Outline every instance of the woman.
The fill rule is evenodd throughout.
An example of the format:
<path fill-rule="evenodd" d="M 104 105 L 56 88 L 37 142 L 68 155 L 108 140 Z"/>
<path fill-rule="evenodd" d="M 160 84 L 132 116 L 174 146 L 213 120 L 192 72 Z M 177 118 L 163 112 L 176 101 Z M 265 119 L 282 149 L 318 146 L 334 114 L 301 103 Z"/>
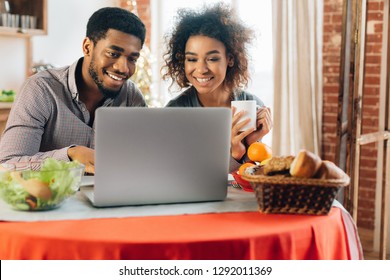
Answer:
<path fill-rule="evenodd" d="M 249 121 L 247 118 L 241 119 L 244 112 L 235 113 L 235 108 L 232 109 L 231 155 L 230 172 L 236 170 L 246 159 L 247 148 L 254 142 L 259 141 L 272 129 L 272 122 L 270 109 L 264 106 L 263 102 L 255 96 L 242 90 L 247 84 L 249 79 L 247 45 L 253 37 L 253 32 L 242 24 L 229 7 L 221 3 L 209 7 L 205 6 L 202 10 L 198 11 L 186 9 L 179 10 L 176 25 L 168 36 L 168 48 L 165 54 L 164 79 L 172 78 L 172 85 L 175 81 L 181 89 L 187 88 L 182 94 L 168 102 L 167 107 L 231 107 L 231 100 L 255 100 L 259 108 L 257 112 L 256 129 L 249 129 L 239 132 Z"/>

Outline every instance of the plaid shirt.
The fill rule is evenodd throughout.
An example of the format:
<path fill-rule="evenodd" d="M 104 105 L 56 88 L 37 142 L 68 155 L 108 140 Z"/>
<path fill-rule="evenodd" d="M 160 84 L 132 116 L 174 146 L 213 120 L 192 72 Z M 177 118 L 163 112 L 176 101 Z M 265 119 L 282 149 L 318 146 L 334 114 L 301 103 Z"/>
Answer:
<path fill-rule="evenodd" d="M 46 158 L 51 157 L 61 160 L 69 161 L 67 151 L 70 146 L 79 145 L 94 148 L 94 128 L 88 125 L 90 121 L 90 115 L 84 103 L 80 101 L 75 79 L 76 67 L 81 65 L 83 57 L 70 66 L 57 69 L 52 69 L 38 73 L 26 80 L 11 109 L 7 124 L 0 141 L 0 162 L 35 161 L 40 161 Z M 102 106 L 143 106 L 147 106 L 141 92 L 129 79 L 123 86 L 118 96 L 114 99 L 107 99 Z"/>

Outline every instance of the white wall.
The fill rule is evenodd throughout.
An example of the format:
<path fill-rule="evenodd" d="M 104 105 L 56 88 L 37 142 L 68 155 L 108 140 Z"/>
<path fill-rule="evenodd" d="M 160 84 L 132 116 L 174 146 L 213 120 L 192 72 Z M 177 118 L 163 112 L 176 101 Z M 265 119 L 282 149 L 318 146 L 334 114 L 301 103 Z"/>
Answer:
<path fill-rule="evenodd" d="M 105 6 L 115 6 L 118 1 L 114 0 L 81 0 L 68 0 L 64 1 L 56 0 L 48 0 L 48 35 L 44 36 L 37 36 L 32 39 L 33 45 L 33 62 L 36 63 L 44 62 L 59 66 L 69 65 L 82 56 L 81 46 L 86 30 L 87 21 L 94 11 Z M 0 37 L 0 90 L 5 89 L 15 89 L 17 92 L 25 79 L 25 40 L 21 38 L 5 37 Z"/>
<path fill-rule="evenodd" d="M 20 38 L 6 37 L 0 37 L 0 90 L 8 90 L 12 89 L 17 90 L 25 79 L 25 40 Z"/>

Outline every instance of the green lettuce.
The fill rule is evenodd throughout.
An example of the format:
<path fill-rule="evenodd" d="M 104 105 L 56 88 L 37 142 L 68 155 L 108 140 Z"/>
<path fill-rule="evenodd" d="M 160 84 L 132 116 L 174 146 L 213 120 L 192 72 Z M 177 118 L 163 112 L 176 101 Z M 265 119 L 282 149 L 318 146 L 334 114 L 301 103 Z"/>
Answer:
<path fill-rule="evenodd" d="M 8 171 L 3 171 L 0 175 L 0 194 L 4 201 L 5 201 L 14 208 L 20 210 L 45 210 L 58 207 L 64 200 L 75 193 L 79 186 L 84 170 L 84 166 L 75 161 L 70 162 L 60 161 L 53 158 L 48 158 L 42 162 L 40 170 Z M 20 183 L 11 176 L 11 172 L 22 172 L 22 177 L 24 180 L 35 179 L 47 184 L 52 192 L 50 199 L 46 200 L 35 197 L 28 193 Z"/>

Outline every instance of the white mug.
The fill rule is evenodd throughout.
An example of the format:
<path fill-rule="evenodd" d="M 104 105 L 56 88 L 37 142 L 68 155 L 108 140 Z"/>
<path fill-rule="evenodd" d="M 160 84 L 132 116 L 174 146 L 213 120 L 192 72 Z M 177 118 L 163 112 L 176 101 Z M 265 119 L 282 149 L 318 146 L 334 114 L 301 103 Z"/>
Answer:
<path fill-rule="evenodd" d="M 246 112 L 241 118 L 241 120 L 248 118 L 250 119 L 250 122 L 243 127 L 240 131 L 244 131 L 250 128 L 256 129 L 256 127 L 257 105 L 255 100 L 234 100 L 236 101 L 231 101 L 231 106 L 236 108 L 235 114 L 236 114 L 241 111 L 245 110 Z"/>

